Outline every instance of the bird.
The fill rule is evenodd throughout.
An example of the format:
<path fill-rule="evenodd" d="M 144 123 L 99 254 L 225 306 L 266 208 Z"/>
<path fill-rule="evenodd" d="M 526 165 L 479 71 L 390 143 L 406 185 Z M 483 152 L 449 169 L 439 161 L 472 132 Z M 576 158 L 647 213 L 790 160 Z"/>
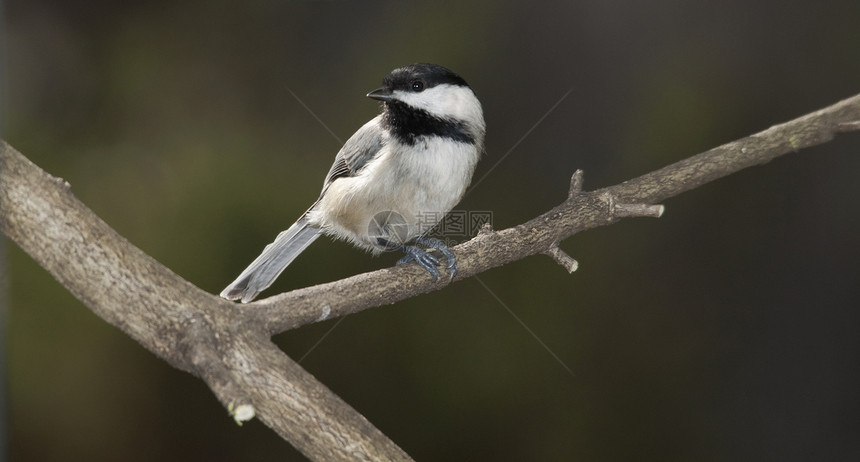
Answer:
<path fill-rule="evenodd" d="M 238 277 L 219 294 L 223 298 L 248 303 L 269 286 L 293 260 L 322 234 L 347 241 L 376 255 L 384 251 L 398 250 L 406 254 L 397 264 L 416 263 L 430 274 L 434 283 L 439 279 L 441 259 L 425 249 L 435 249 L 446 259 L 449 282 L 457 272 L 456 257 L 441 240 L 426 235 L 462 198 L 484 149 L 486 127 L 481 104 L 473 90 L 462 77 L 441 65 L 426 63 L 416 63 L 397 68 L 384 76 L 381 87 L 367 93 L 367 97 L 379 102 L 380 113 L 357 130 L 342 146 L 325 178 L 320 195 L 292 226 L 280 233 Z"/>

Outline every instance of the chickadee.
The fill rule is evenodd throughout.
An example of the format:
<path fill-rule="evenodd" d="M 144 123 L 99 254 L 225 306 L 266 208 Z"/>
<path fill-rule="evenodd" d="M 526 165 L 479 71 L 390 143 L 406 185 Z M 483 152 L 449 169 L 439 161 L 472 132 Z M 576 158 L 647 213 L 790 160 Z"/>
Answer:
<path fill-rule="evenodd" d="M 384 77 L 382 87 L 365 95 L 381 102 L 381 113 L 361 127 L 342 147 L 326 177 L 319 198 L 290 228 L 282 232 L 219 296 L 247 303 L 272 284 L 284 269 L 322 233 L 348 241 L 375 254 L 388 250 L 401 250 L 406 254 L 397 264 L 415 262 L 429 272 L 434 281 L 438 280 L 440 260 L 418 246 L 437 249 L 446 258 L 449 275 L 452 279 L 457 272 L 456 257 L 440 240 L 424 236 L 462 199 L 484 147 L 485 125 L 481 104 L 464 79 L 447 69 L 436 64 L 418 63 L 395 69 Z"/>

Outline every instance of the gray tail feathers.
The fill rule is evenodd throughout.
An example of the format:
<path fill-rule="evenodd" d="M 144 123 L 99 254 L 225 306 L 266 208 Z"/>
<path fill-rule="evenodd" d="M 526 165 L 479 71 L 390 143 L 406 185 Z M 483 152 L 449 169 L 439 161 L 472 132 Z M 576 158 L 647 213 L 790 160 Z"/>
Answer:
<path fill-rule="evenodd" d="M 253 300 L 260 292 L 269 287 L 285 268 L 319 236 L 322 230 L 316 227 L 309 226 L 307 220 L 304 216 L 287 230 L 280 233 L 273 243 L 269 244 L 259 256 L 240 274 L 238 278 L 221 292 L 220 296 L 229 300 L 239 300 L 243 303 L 247 303 Z"/>

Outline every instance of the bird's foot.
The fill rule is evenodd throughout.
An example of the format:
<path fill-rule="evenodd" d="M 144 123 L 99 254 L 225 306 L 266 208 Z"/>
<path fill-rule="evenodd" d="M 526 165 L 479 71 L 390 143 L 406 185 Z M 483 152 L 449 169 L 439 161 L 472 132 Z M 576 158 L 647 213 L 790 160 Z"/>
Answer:
<path fill-rule="evenodd" d="M 407 254 L 397 262 L 397 265 L 413 262 L 417 263 L 431 275 L 433 282 L 437 281 L 440 275 L 439 270 L 435 267 L 441 264 L 440 260 L 425 250 L 413 245 L 406 245 L 401 248 Z M 437 249 L 444 256 L 448 263 L 446 267 L 449 273 L 449 283 L 453 278 L 458 270 L 455 256 L 441 240 L 435 238 L 423 237 L 414 239 L 414 243 Z"/>

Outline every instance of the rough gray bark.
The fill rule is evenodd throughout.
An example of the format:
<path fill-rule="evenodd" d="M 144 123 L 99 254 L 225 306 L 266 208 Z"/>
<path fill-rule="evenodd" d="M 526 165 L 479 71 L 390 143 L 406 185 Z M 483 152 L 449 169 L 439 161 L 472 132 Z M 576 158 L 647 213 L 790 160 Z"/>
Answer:
<path fill-rule="evenodd" d="M 258 417 L 312 460 L 337 461 L 372 460 L 410 460 L 409 456 L 358 413 L 277 348 L 269 336 L 299 326 L 387 304 L 447 286 L 445 279 L 435 284 L 413 265 L 385 269 L 294 291 L 246 305 L 233 304 L 193 286 L 125 240 L 72 195 L 69 184 L 44 172 L 3 141 L 0 145 L 0 229 L 100 317 L 119 328 L 172 365 L 201 377 L 236 418 L 252 407 Z M 475 238 L 454 248 L 460 269 L 456 281 L 534 254 L 548 254 L 570 272 L 577 264 L 558 247 L 559 242 L 583 230 L 609 224 L 629 216 L 660 216 L 663 207 L 650 205 L 745 168 L 832 139 L 835 133 L 860 130 L 860 94 L 821 110 L 705 152 L 618 185 L 583 193 L 581 171 L 572 175 L 570 196 L 555 208 L 521 225 L 498 231 L 485 229 Z"/>
<path fill-rule="evenodd" d="M 120 329 L 172 365 L 202 378 L 230 411 L 250 404 L 259 418 L 313 460 L 338 461 L 411 460 L 408 455 L 357 412 L 276 347 L 258 321 L 242 314 L 243 307 L 202 291 L 154 260 L 124 239 L 75 198 L 66 182 L 46 174 L 3 141 L 0 147 L 0 229 L 96 314 Z"/>

